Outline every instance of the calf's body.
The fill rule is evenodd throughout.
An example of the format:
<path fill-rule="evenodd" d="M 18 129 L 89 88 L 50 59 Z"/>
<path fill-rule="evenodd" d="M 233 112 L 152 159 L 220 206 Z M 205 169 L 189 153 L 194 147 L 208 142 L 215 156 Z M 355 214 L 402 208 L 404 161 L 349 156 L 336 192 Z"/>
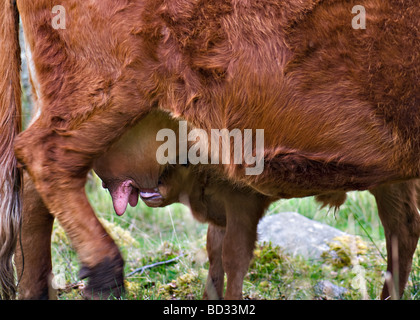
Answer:
<path fill-rule="evenodd" d="M 241 299 L 243 279 L 248 269 L 256 239 L 258 222 L 268 206 L 273 200 L 246 186 L 236 185 L 222 175 L 220 169 L 213 165 L 160 165 L 157 160 L 157 152 L 161 143 L 156 138 L 159 131 L 163 129 L 171 129 L 178 136 L 179 128 L 178 123 L 162 112 L 152 112 L 128 132 L 94 163 L 94 170 L 102 180 L 105 187 L 109 189 L 113 200 L 115 211 L 119 214 L 123 214 L 132 194 L 139 195 L 146 204 L 152 207 L 164 206 L 177 202 L 181 202 L 189 207 L 193 215 L 198 221 L 209 223 L 207 238 L 207 248 L 210 264 L 205 293 L 205 298 L 220 298 L 224 296 L 224 272 L 227 276 L 226 299 Z M 123 204 L 120 199 L 125 199 Z"/>

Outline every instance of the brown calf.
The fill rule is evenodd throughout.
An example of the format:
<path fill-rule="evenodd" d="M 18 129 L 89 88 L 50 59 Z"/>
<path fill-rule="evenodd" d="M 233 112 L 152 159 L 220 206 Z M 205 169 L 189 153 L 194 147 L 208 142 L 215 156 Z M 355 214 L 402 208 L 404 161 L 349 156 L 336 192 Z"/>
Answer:
<path fill-rule="evenodd" d="M 59 221 L 69 236 L 90 279 L 88 291 L 112 291 L 122 283 L 122 258 L 115 244 L 98 221 L 84 194 L 85 177 L 96 159 L 127 130 L 154 108 L 161 108 L 208 132 L 212 129 L 264 129 L 264 172 L 260 175 L 245 175 L 244 166 L 232 163 L 223 167 L 230 179 L 247 185 L 267 196 L 285 198 L 369 189 L 379 198 L 384 195 L 396 198 L 395 188 L 402 189 L 403 198 L 411 198 L 412 183 L 404 181 L 420 177 L 420 122 L 419 101 L 420 45 L 415 31 L 420 29 L 418 0 L 362 0 L 366 13 L 366 29 L 352 29 L 352 7 L 361 4 L 359 0 L 254 1 L 232 0 L 106 0 L 98 2 L 63 0 L 58 3 L 66 9 L 66 24 L 64 29 L 53 28 L 52 0 L 22 1 L 0 0 L 0 9 L 1 69 L 7 76 L 0 82 L 2 137 L 0 162 L 7 173 L 1 176 L 2 227 L 0 236 L 2 248 L 0 270 L 4 296 L 13 296 L 14 289 L 10 264 L 20 218 L 18 205 L 19 177 L 9 142 L 18 131 L 20 105 L 18 76 L 17 9 L 20 14 L 29 48 L 32 53 L 32 75 L 36 80 L 36 99 L 41 111 L 35 122 L 15 140 L 15 151 L 18 159 L 27 169 L 48 209 Z M 388 239 L 397 238 L 388 245 L 388 256 L 396 245 L 400 254 L 411 256 L 415 248 L 414 241 L 402 241 L 401 235 L 417 240 L 420 232 L 418 212 L 405 205 L 406 214 L 399 223 L 387 227 Z M 405 270 L 401 265 L 400 277 L 406 278 Z"/>
<path fill-rule="evenodd" d="M 124 213 L 128 201 L 132 205 L 137 203 L 129 200 L 132 194 L 137 201 L 139 195 L 148 206 L 161 207 L 177 202 L 183 203 L 189 207 L 194 217 L 201 222 L 208 222 L 207 249 L 210 265 L 204 298 L 223 298 L 224 278 L 225 271 L 227 275 L 226 299 L 241 299 L 243 279 L 248 269 L 257 236 L 257 225 L 264 212 L 273 199 L 258 193 L 248 187 L 236 185 L 217 173 L 218 168 L 213 165 L 191 165 L 187 167 L 179 165 L 160 165 L 156 159 L 157 148 L 163 143 L 155 140 L 160 129 L 171 129 L 178 135 L 178 123 L 163 112 L 153 112 L 129 131 L 102 156 L 94 162 L 94 170 L 102 180 L 104 187 L 108 188 L 111 194 L 116 212 L 120 215 Z"/>

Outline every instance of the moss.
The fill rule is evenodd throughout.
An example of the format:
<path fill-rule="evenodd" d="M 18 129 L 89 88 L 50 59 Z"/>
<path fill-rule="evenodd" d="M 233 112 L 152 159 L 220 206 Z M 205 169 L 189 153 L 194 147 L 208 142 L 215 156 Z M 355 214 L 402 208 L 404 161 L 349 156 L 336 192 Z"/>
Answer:
<path fill-rule="evenodd" d="M 141 299 L 142 297 L 140 293 L 141 293 L 142 287 L 140 283 L 139 282 L 135 282 L 126 280 L 124 282 L 126 291 L 125 295 L 126 299 Z"/>
<path fill-rule="evenodd" d="M 344 235 L 346 236 L 335 237 L 332 241 L 328 243 L 329 249 L 328 251 L 323 252 L 321 256 L 325 262 L 326 262 L 337 268 L 349 267 L 353 265 L 361 263 L 365 258 L 368 251 L 368 247 L 367 243 L 363 241 L 360 237 L 354 236 Z"/>
<path fill-rule="evenodd" d="M 282 273 L 283 271 L 281 267 L 285 259 L 286 259 L 280 248 L 278 246 L 274 246 L 270 243 L 266 243 L 262 245 L 258 245 L 254 252 L 254 256 L 250 266 L 250 270 L 251 280 L 256 280 L 261 273 L 270 274 L 274 272 L 278 272 Z"/>
<path fill-rule="evenodd" d="M 158 292 L 163 299 L 170 300 L 186 300 L 201 299 L 203 291 L 205 279 L 207 271 L 203 269 L 195 270 L 190 269 L 187 273 L 179 276 L 174 280 L 166 284 L 158 284 Z"/>
<path fill-rule="evenodd" d="M 248 274 L 245 278 L 243 291 L 245 299 L 306 299 L 311 293 L 311 277 L 312 271 L 306 260 L 298 256 L 294 257 L 287 255 L 279 246 L 274 246 L 270 243 L 258 244 L 254 252 L 254 258 L 250 266 Z"/>

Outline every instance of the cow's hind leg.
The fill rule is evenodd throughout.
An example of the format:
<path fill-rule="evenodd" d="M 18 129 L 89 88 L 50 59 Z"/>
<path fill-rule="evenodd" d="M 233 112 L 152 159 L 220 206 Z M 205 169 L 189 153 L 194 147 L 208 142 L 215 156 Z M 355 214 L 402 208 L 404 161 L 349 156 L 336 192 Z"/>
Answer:
<path fill-rule="evenodd" d="M 44 204 L 28 174 L 24 175 L 24 182 L 23 219 L 18 243 L 15 256 L 15 263 L 19 282 L 18 291 L 18 295 L 19 299 L 34 299 L 38 300 L 52 298 L 50 284 L 52 276 L 51 251 L 51 235 L 54 218 L 50 214 Z"/>
<path fill-rule="evenodd" d="M 385 282 L 381 297 L 383 299 L 390 297 L 395 283 L 398 283 L 398 290 L 395 290 L 395 294 L 399 297 L 403 294 L 404 289 L 408 279 L 412 264 L 413 255 L 418 243 L 420 232 L 420 217 L 417 208 L 416 180 L 395 184 L 379 186 L 371 191 L 376 199 L 379 215 L 385 230 L 387 253 L 387 272 L 393 275 L 393 280 Z M 397 280 L 394 278 L 398 273 Z"/>
<path fill-rule="evenodd" d="M 84 188 L 87 174 L 91 167 L 94 159 L 98 156 L 130 126 L 146 112 L 142 113 L 137 109 L 127 104 L 130 108 L 118 106 L 94 114 L 77 124 L 64 122 L 65 116 L 62 121 L 55 116 L 51 120 L 46 112 L 29 128 L 18 136 L 15 146 L 16 154 L 20 162 L 25 165 L 33 180 L 38 191 L 51 214 L 56 217 L 70 239 L 83 266 L 81 273 L 81 278 L 89 277 L 89 283 L 85 291 L 87 298 L 98 298 L 119 297 L 123 289 L 123 260 L 117 246 L 101 225 L 87 199 Z M 53 124 L 46 128 L 45 123 Z"/>

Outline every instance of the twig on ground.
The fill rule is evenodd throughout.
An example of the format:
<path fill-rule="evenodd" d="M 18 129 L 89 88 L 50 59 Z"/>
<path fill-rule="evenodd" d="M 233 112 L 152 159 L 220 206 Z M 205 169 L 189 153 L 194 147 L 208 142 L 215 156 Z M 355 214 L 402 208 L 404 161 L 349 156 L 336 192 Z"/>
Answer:
<path fill-rule="evenodd" d="M 164 261 L 158 262 L 138 268 L 129 273 L 126 277 L 129 277 L 135 274 L 140 272 L 140 276 L 145 270 L 149 269 L 162 265 L 169 264 L 178 260 L 182 257 L 186 255 L 184 254 L 182 254 L 174 258 Z"/>

